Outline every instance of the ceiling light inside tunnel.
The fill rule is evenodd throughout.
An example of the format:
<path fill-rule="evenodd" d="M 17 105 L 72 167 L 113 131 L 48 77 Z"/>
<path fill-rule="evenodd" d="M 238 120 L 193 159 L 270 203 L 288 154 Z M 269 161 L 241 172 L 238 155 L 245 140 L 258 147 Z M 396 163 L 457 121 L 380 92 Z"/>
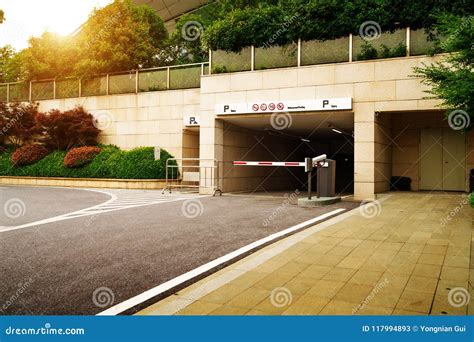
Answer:
<path fill-rule="evenodd" d="M 344 134 L 343 133 L 342 131 L 335 128 L 332 128 L 331 130 L 336 133 L 340 134 Z"/>

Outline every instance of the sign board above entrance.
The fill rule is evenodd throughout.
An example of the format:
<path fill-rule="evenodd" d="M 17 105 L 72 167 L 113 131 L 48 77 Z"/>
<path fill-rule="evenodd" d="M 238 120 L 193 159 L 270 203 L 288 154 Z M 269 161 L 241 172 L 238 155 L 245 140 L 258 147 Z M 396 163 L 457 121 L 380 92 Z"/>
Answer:
<path fill-rule="evenodd" d="M 330 98 L 320 99 L 298 100 L 284 101 L 286 100 L 276 101 L 266 101 L 246 103 L 220 104 L 216 105 L 215 112 L 218 115 L 240 114 L 257 113 L 290 112 L 317 111 L 352 110 L 352 98 L 348 97 L 349 98 Z"/>

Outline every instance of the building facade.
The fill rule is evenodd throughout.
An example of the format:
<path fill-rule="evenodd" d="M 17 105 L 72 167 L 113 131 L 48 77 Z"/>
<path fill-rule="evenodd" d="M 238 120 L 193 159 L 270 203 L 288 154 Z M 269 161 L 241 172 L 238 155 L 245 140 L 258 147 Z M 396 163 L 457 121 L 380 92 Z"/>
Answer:
<path fill-rule="evenodd" d="M 414 56 L 388 59 L 361 61 L 215 74 L 206 73 L 200 77 L 200 88 L 183 89 L 47 100 L 40 101 L 40 110 L 45 111 L 55 108 L 63 110 L 82 105 L 96 116 L 106 116 L 109 121 L 101 136 L 102 142 L 114 144 L 126 149 L 142 146 L 158 146 L 167 150 L 177 158 L 195 158 L 217 160 L 219 164 L 219 182 L 223 192 L 285 190 L 304 189 L 305 171 L 299 168 L 241 167 L 233 165 L 233 161 L 299 161 L 325 153 L 337 162 L 337 188 L 339 193 L 353 193 L 356 199 L 374 199 L 378 193 L 390 190 L 390 177 L 410 177 L 412 190 L 469 191 L 469 171 L 474 168 L 474 135 L 452 126 L 439 106 L 441 101 L 427 98 L 426 87 L 413 74 L 413 68 L 431 63 L 440 57 Z M 204 187 L 200 190 L 204 193 L 209 190 Z"/>

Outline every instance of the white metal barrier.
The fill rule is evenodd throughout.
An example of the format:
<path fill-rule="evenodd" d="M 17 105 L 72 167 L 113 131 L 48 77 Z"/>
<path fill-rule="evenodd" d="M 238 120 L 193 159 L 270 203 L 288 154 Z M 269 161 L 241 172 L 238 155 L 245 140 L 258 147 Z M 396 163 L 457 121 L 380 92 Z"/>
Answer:
<path fill-rule="evenodd" d="M 317 198 L 321 197 L 320 196 L 320 184 L 319 169 L 325 167 L 329 167 L 329 163 L 326 162 L 327 157 L 326 153 L 321 155 L 313 158 L 305 158 L 305 162 L 288 162 L 256 161 L 234 161 L 233 164 L 235 166 L 268 166 L 291 167 L 304 167 L 306 172 L 308 176 L 308 199 L 311 199 L 312 195 L 312 188 L 311 184 L 312 178 L 312 172 L 313 168 L 316 168 L 318 176 L 317 179 Z"/>
<path fill-rule="evenodd" d="M 219 185 L 219 162 L 214 159 L 186 158 L 169 158 L 166 162 L 166 183 L 165 187 L 162 191 L 162 193 L 168 192 L 171 193 L 173 188 L 177 188 L 197 191 L 198 193 L 200 188 L 206 188 L 211 189 L 214 197 L 218 193 L 222 196 L 222 192 Z"/>

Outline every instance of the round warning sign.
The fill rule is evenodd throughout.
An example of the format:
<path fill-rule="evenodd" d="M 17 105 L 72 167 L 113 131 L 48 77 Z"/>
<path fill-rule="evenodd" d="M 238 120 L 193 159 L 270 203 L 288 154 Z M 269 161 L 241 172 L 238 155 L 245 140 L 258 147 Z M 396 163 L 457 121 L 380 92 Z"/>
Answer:
<path fill-rule="evenodd" d="M 253 111 L 258 111 L 259 109 L 259 105 L 257 104 L 253 104 L 253 105 L 252 107 Z"/>
<path fill-rule="evenodd" d="M 271 109 L 271 111 L 275 110 L 275 106 L 276 107 L 274 103 L 270 103 L 268 107 L 270 111 Z"/>
<path fill-rule="evenodd" d="M 280 103 L 277 104 L 278 111 L 279 110 L 283 110 L 284 108 L 284 104 L 280 102 Z"/>
<path fill-rule="evenodd" d="M 261 110 L 265 111 L 266 109 L 267 111 L 267 105 L 264 103 L 260 105 Z"/>

